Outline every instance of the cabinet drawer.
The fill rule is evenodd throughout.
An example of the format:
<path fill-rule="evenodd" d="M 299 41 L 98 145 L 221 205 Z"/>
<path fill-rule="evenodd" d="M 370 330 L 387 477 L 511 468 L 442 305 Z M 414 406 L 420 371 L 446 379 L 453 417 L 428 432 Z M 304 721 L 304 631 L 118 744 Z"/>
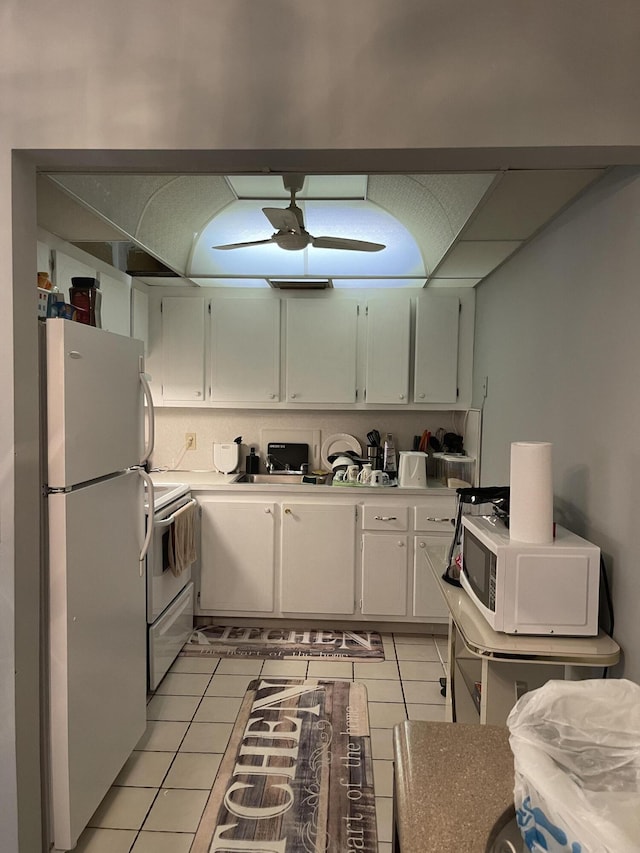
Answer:
<path fill-rule="evenodd" d="M 415 508 L 415 531 L 452 532 L 453 528 L 452 522 L 455 522 L 456 500 L 454 497 L 444 497 L 440 498 L 434 498 Z"/>
<path fill-rule="evenodd" d="M 409 507 L 405 506 L 381 505 L 365 505 L 363 508 L 363 529 L 368 530 L 379 530 L 406 531 L 408 528 Z"/>

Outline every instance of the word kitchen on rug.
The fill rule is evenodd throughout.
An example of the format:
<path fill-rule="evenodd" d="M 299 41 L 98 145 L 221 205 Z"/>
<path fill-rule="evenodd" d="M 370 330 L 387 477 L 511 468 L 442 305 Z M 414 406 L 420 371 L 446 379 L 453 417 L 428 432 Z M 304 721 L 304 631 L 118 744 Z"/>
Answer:
<path fill-rule="evenodd" d="M 352 850 L 374 853 L 378 852 L 372 760 L 365 685 L 356 682 L 303 679 L 262 678 L 251 682 L 245 695 L 215 782 L 193 842 L 190 853 L 220 853 L 231 850 L 279 853 L 342 853 Z"/>
<path fill-rule="evenodd" d="M 380 633 L 367 631 L 319 630 L 303 630 L 283 628 L 245 627 L 229 627 L 211 625 L 196 628 L 180 653 L 185 656 L 256 657 L 276 659 L 281 658 L 327 658 L 346 661 L 367 659 L 384 660 L 384 648 Z"/>

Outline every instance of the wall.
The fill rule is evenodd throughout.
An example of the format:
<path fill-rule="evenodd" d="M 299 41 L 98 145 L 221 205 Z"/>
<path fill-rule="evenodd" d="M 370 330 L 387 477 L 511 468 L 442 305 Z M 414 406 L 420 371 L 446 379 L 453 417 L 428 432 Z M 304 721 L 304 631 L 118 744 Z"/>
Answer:
<path fill-rule="evenodd" d="M 413 435 L 422 435 L 423 430 L 428 429 L 434 434 L 439 428 L 461 434 L 465 428 L 465 412 L 440 412 L 340 412 L 310 411 L 306 412 L 194 409 L 156 409 L 156 451 L 153 457 L 153 467 L 173 467 L 181 458 L 186 432 L 196 432 L 197 446 L 195 451 L 187 450 L 177 468 L 184 470 L 209 470 L 213 469 L 212 442 L 231 442 L 237 436 L 242 436 L 242 459 L 250 446 L 254 446 L 265 464 L 266 444 L 261 440 L 263 431 L 275 432 L 268 440 L 277 441 L 287 430 L 319 431 L 319 445 L 335 433 L 346 433 L 356 438 L 366 454 L 367 434 L 371 429 L 378 429 L 382 436 L 387 432 L 393 433 L 396 450 L 411 450 Z M 475 445 L 476 438 L 472 427 L 477 423 L 474 417 L 466 429 L 471 448 Z M 320 466 L 319 453 L 315 459 L 310 454 L 310 462 Z M 301 435 L 297 440 L 308 443 L 307 437 Z M 296 440 L 296 435 L 289 435 L 286 440 Z M 244 470 L 243 462 L 238 470 Z"/>
<path fill-rule="evenodd" d="M 482 485 L 508 483 L 511 440 L 552 441 L 556 520 L 600 546 L 611 574 L 616 620 L 615 636 L 624 651 L 624 662 L 615 672 L 640 683 L 640 624 L 637 617 L 640 594 L 637 545 L 637 508 L 633 499 L 640 471 L 638 428 L 640 421 L 640 397 L 638 382 L 638 330 L 640 326 L 640 292 L 638 288 L 640 171 L 616 169 L 563 215 L 540 237 L 477 288 L 477 311 L 474 400 L 482 401 L 481 382 L 488 375 L 488 393 L 483 412 Z"/>
<path fill-rule="evenodd" d="M 0 314 L 0 340 L 11 357 L 0 360 L 0 627 L 1 727 L 0 734 L 0 836 L 8 853 L 31 851 L 39 850 L 37 772 L 37 676 L 29 643 L 22 643 L 20 631 L 31 622 L 38 599 L 37 562 L 38 477 L 34 462 L 37 415 L 34 302 L 35 166 L 172 169 L 358 171 L 535 166 L 639 162 L 640 112 L 637 108 L 636 0 L 563 0 L 489 0 L 481 4 L 468 0 L 327 0 L 319 5 L 286 0 L 191 0 L 179 4 L 169 0 L 88 0 L 81 4 L 68 0 L 6 0 L 0 7 L 1 96 L 0 101 L 0 276 L 3 310 Z M 12 192 L 22 200 L 12 208 Z"/>

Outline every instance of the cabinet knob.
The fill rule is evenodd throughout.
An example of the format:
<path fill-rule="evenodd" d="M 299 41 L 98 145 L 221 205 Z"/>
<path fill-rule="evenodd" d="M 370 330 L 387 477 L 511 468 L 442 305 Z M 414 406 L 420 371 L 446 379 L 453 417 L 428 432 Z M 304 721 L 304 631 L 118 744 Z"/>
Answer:
<path fill-rule="evenodd" d="M 200 391 L 196 391 L 195 394 L 196 397 L 200 397 L 202 396 L 202 392 Z"/>
<path fill-rule="evenodd" d="M 290 394 L 290 399 L 295 399 L 297 396 L 297 392 L 296 394 L 295 392 Z"/>
<path fill-rule="evenodd" d="M 292 512 L 292 510 L 288 507 L 284 509 L 285 514 L 291 514 Z"/>
<path fill-rule="evenodd" d="M 404 547 L 405 543 L 401 540 L 400 539 L 397 543 L 398 547 Z"/>
<path fill-rule="evenodd" d="M 265 507 L 264 510 L 265 513 L 270 514 L 271 512 L 271 508 L 269 507 Z"/>
<path fill-rule="evenodd" d="M 418 394 L 419 399 L 424 399 L 426 395 L 424 392 Z"/>
<path fill-rule="evenodd" d="M 400 394 L 399 397 L 400 400 L 404 400 L 405 398 L 405 394 Z"/>
<path fill-rule="evenodd" d="M 419 547 L 421 548 L 425 548 L 426 547 L 426 543 L 424 541 L 420 541 L 419 543 Z"/>
<path fill-rule="evenodd" d="M 278 396 L 274 393 L 270 393 L 269 396 L 270 399 L 276 399 L 276 396 Z"/>

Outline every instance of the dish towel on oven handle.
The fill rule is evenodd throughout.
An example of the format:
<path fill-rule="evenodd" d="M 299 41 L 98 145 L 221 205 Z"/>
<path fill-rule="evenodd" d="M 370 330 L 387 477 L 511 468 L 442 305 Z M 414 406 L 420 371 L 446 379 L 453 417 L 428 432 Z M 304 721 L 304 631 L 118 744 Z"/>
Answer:
<path fill-rule="evenodd" d="M 176 577 L 183 573 L 196 559 L 195 528 L 195 505 L 191 503 L 182 507 L 175 512 L 174 522 L 169 530 L 168 553 L 169 568 Z"/>

